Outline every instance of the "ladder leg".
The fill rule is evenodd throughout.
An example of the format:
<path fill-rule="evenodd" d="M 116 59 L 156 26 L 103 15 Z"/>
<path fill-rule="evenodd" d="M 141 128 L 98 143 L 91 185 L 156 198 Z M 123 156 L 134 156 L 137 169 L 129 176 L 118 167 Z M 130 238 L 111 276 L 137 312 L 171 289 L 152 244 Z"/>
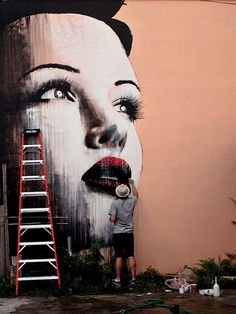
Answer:
<path fill-rule="evenodd" d="M 21 147 L 20 166 L 20 183 L 19 200 L 18 219 L 18 232 L 17 247 L 17 251 L 16 270 L 16 296 L 18 296 L 19 290 L 19 274 L 20 270 L 19 267 L 20 251 L 20 247 L 21 229 L 20 230 L 21 222 L 21 217 L 22 199 L 21 195 L 22 191 L 22 183 L 21 179 L 23 175 L 23 166 L 22 162 L 24 154 L 23 148 L 24 146 L 24 135 L 22 132 L 21 141 Z"/>

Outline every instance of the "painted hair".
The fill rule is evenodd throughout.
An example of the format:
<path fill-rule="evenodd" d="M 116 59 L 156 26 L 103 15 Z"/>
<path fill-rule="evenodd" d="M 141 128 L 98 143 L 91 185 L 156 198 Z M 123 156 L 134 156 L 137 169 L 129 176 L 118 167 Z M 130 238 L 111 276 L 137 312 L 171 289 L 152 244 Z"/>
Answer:
<path fill-rule="evenodd" d="M 23 17 L 43 13 L 76 13 L 93 17 L 102 21 L 103 21 L 112 28 L 119 38 L 125 50 L 127 55 L 129 55 L 132 47 L 132 35 L 130 29 L 125 23 L 112 18 L 124 4 L 124 0 L 0 0 L 0 28 L 4 28 L 6 25 Z"/>

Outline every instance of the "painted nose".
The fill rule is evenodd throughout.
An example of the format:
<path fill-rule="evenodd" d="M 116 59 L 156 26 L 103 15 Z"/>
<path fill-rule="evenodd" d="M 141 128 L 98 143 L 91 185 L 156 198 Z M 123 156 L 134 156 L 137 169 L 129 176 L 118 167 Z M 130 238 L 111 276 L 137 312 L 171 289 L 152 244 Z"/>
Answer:
<path fill-rule="evenodd" d="M 87 133 L 85 137 L 85 143 L 88 148 L 96 149 L 108 147 L 114 147 L 118 148 L 122 150 L 126 142 L 127 138 L 127 130 L 119 128 L 117 124 L 112 124 L 107 126 L 103 126 L 99 123 L 101 125 L 91 127 L 89 131 Z"/>

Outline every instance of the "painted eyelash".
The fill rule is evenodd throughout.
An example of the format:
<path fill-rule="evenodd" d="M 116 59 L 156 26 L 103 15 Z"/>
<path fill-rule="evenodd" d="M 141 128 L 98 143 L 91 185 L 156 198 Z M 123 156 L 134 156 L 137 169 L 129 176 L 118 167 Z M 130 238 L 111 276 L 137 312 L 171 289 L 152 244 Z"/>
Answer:
<path fill-rule="evenodd" d="M 143 118 L 143 114 L 142 110 L 143 108 L 142 101 L 138 98 L 134 96 L 130 95 L 131 96 L 123 96 L 113 101 L 113 106 L 122 106 L 122 105 L 126 107 L 126 112 L 123 113 L 126 113 L 129 117 L 130 121 L 133 122 L 138 119 L 142 119 Z M 124 111 L 119 111 L 122 112 Z"/>
<path fill-rule="evenodd" d="M 75 98 L 75 96 L 71 90 L 71 82 L 66 78 L 64 79 L 56 79 L 50 80 L 43 84 L 39 88 L 31 97 L 30 99 L 30 103 L 40 103 L 45 102 L 45 103 L 49 102 L 50 99 L 43 99 L 41 98 L 43 94 L 52 89 L 59 89 L 63 91 L 67 96 L 69 100 L 74 102 L 74 98 L 73 100 L 68 94 L 69 91 Z"/>

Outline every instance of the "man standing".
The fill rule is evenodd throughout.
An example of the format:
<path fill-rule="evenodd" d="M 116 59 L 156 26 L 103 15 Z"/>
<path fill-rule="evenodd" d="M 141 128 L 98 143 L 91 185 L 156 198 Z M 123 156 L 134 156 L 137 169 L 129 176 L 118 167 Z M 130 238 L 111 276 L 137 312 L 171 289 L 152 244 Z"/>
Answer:
<path fill-rule="evenodd" d="M 133 213 L 138 197 L 138 193 L 134 185 L 134 181 L 130 179 L 129 182 L 129 186 L 124 184 L 117 186 L 116 191 L 117 198 L 112 202 L 109 214 L 110 216 L 110 221 L 114 223 L 113 238 L 113 243 L 115 254 L 116 261 L 115 259 L 116 278 L 111 282 L 117 287 L 121 286 L 121 274 L 123 266 L 124 259 L 127 258 L 129 270 L 130 270 L 132 278 L 129 284 L 131 285 L 135 284 L 136 276 L 136 262 L 134 256 L 134 244 L 133 225 L 132 221 L 133 217 Z"/>

